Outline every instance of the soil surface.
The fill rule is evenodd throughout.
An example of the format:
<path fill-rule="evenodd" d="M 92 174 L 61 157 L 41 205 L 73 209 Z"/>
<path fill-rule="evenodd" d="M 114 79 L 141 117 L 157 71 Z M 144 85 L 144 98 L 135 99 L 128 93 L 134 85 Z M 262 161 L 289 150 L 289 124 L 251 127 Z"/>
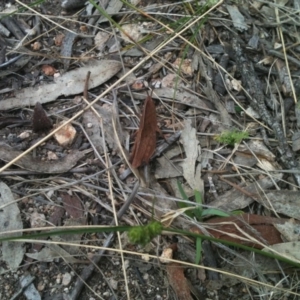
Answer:
<path fill-rule="evenodd" d="M 300 116 L 297 96 L 299 92 L 299 3 L 295 1 L 272 2 L 254 1 L 132 1 L 127 3 L 117 0 L 88 2 L 72 0 L 16 1 L 0 2 L 0 299 L 90 299 L 183 299 L 300 299 L 298 282 L 299 254 L 299 136 Z M 265 246 L 276 251 L 276 258 L 263 255 Z"/>

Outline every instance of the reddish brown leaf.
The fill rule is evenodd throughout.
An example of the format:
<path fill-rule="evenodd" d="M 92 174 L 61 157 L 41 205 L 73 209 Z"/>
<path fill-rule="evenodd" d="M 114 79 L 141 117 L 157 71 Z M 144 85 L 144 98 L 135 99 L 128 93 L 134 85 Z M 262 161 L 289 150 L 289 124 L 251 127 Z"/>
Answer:
<path fill-rule="evenodd" d="M 166 266 L 166 267 L 168 278 L 171 285 L 176 294 L 178 300 L 192 300 L 193 298 L 191 297 L 189 285 L 187 280 L 184 274 L 184 269 L 180 264 L 176 263 L 171 263 Z"/>
<path fill-rule="evenodd" d="M 150 159 L 156 148 L 156 132 L 160 131 L 157 125 L 156 108 L 153 99 L 148 95 L 145 101 L 143 113 L 140 122 L 140 126 L 136 134 L 136 137 L 131 156 L 130 160 L 134 168 L 137 168 L 144 164 L 148 164 Z"/>
<path fill-rule="evenodd" d="M 264 248 L 257 243 L 244 241 L 236 237 L 229 236 L 229 234 L 244 237 L 241 232 L 237 229 L 235 225 L 236 225 L 249 235 L 262 242 L 271 245 L 283 242 L 280 234 L 273 224 L 282 224 L 288 221 L 287 219 L 281 219 L 259 215 L 249 214 L 244 214 L 240 216 L 224 217 L 218 217 L 210 219 L 205 223 L 213 223 L 218 225 L 214 225 L 209 229 L 207 230 L 213 237 L 241 244 L 260 249 Z M 190 230 L 197 233 L 201 233 L 199 229 L 194 227 Z M 231 224 L 227 224 L 230 222 Z"/>

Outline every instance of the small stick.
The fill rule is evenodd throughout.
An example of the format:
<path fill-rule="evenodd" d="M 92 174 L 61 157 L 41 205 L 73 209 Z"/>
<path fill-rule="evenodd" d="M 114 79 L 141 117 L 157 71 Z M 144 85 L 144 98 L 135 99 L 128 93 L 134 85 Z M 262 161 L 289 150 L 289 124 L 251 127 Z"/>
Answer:
<path fill-rule="evenodd" d="M 84 87 L 83 95 L 86 100 L 88 100 L 88 83 L 90 78 L 91 72 L 89 71 L 88 70 L 87 74 Z"/>

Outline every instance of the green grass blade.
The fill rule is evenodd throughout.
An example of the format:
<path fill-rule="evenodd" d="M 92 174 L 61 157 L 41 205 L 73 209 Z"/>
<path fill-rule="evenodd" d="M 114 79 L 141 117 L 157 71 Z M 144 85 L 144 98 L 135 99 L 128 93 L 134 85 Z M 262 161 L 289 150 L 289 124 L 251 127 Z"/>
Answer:
<path fill-rule="evenodd" d="M 182 198 L 187 201 L 189 200 L 179 180 L 177 180 L 177 185 Z M 191 206 L 189 205 L 184 202 L 179 201 L 178 204 L 179 208 L 186 208 Z M 186 213 L 185 214 L 191 218 L 195 217 L 194 216 L 194 215 L 193 211 L 189 210 L 188 210 L 184 212 Z"/>
<path fill-rule="evenodd" d="M 227 217 L 231 216 L 227 213 L 217 209 L 211 208 L 203 210 L 202 215 L 202 217 L 210 215 L 213 216 Z"/>
<path fill-rule="evenodd" d="M 202 257 L 202 239 L 200 238 L 196 238 L 196 254 L 195 263 L 197 266 L 200 262 Z"/>
<path fill-rule="evenodd" d="M 200 192 L 201 191 L 195 190 L 194 189 L 195 199 L 195 200 L 197 204 L 197 206 L 193 212 L 196 218 L 200 221 L 202 219 L 203 215 L 202 202 L 203 204 L 202 200 L 202 196 Z"/>
<path fill-rule="evenodd" d="M 185 192 L 182 186 L 182 185 L 178 179 L 177 181 L 177 185 L 182 198 L 183 198 L 183 199 L 188 201 L 189 200 L 188 197 Z"/>

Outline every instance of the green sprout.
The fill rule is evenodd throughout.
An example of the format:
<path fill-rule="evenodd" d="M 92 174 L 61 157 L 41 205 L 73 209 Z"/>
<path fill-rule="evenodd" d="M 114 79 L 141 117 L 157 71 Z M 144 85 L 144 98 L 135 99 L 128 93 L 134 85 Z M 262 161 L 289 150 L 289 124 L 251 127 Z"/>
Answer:
<path fill-rule="evenodd" d="M 215 139 L 216 140 L 221 143 L 223 144 L 227 144 L 233 146 L 235 145 L 233 144 L 240 143 L 243 139 L 247 139 L 249 136 L 248 132 L 244 131 L 238 131 L 235 129 L 234 129 L 230 131 L 225 131 L 219 135 L 216 136 Z"/>

